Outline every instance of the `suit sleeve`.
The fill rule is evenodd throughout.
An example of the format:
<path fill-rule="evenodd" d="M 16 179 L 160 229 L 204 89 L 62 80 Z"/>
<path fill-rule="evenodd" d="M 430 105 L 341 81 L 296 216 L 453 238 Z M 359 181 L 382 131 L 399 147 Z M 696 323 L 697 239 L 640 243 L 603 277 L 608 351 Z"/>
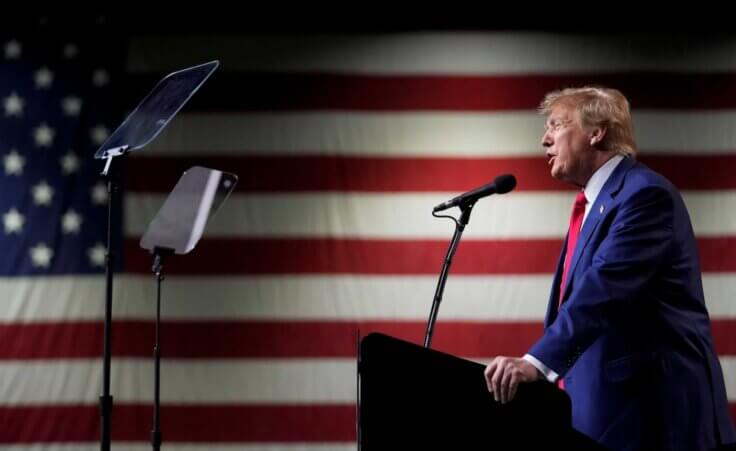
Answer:
<path fill-rule="evenodd" d="M 646 186 L 623 201 L 609 228 L 608 234 L 595 251 L 590 267 L 577 269 L 571 294 L 563 304 L 556 319 L 528 352 L 562 377 L 572 367 L 579 356 L 608 328 L 618 326 L 612 318 L 622 317 L 616 313 L 618 309 L 626 309 L 627 314 L 636 315 L 636 301 L 641 299 L 640 295 L 670 252 L 673 236 L 673 201 L 671 192 L 660 186 Z"/>

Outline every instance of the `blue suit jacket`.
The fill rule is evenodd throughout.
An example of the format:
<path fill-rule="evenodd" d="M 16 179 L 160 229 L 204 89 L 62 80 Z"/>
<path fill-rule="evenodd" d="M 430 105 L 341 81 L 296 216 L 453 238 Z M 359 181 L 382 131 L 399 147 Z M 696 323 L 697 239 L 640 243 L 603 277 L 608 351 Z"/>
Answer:
<path fill-rule="evenodd" d="M 688 213 L 679 193 L 666 179 L 629 157 L 618 165 L 605 184 L 594 203 L 580 233 L 566 283 L 562 306 L 558 311 L 557 306 L 564 251 L 560 258 L 550 298 L 543 336 L 528 352 L 563 377 L 573 405 L 573 427 L 613 450 L 703 450 L 715 447 L 719 438 L 725 443 L 736 441 L 729 412 L 722 372 L 712 341 L 708 314 L 705 306 L 697 247 Z"/>

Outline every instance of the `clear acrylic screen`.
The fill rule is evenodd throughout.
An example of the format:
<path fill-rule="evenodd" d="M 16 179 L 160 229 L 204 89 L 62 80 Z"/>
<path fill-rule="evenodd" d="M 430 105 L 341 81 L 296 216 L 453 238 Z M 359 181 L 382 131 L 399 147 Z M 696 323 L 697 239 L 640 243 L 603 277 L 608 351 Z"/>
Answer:
<path fill-rule="evenodd" d="M 200 87 L 218 66 L 220 61 L 213 61 L 208 63 L 192 67 L 172 73 L 163 78 L 96 152 L 95 158 L 100 159 L 107 158 L 110 150 L 124 148 L 128 151 L 132 151 L 142 148 L 154 139 Z"/>

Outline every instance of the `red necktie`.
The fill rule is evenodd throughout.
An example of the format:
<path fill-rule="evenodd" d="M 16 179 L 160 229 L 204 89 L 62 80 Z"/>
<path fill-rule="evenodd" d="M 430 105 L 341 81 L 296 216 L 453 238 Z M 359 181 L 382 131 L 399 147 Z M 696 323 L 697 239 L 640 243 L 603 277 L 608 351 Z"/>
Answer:
<path fill-rule="evenodd" d="M 560 284 L 558 310 L 561 305 L 567 277 L 572 258 L 574 254 L 578 238 L 585 213 L 586 199 L 583 191 L 579 191 L 574 203 L 570 219 L 567 244 L 565 255 L 562 278 Z M 564 390 L 564 381 L 561 377 L 558 381 L 558 387 Z"/>
<path fill-rule="evenodd" d="M 568 273 L 572 258 L 574 254 L 585 212 L 585 208 L 587 201 L 583 191 L 579 191 L 574 203 L 570 219 L 567 244 L 565 255 L 562 278 L 560 282 L 559 298 L 558 307 L 561 306 L 564 291 Z"/>

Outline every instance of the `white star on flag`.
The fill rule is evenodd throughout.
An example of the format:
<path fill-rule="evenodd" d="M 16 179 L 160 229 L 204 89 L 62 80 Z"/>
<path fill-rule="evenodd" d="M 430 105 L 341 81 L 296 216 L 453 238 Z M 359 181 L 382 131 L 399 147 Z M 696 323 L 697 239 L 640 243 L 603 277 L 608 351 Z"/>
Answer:
<path fill-rule="evenodd" d="M 11 208 L 8 212 L 3 215 L 3 220 L 6 234 L 15 233 L 20 234 L 25 221 L 23 215 L 18 212 L 16 208 Z"/>
<path fill-rule="evenodd" d="M 9 41 L 5 44 L 5 59 L 17 59 L 20 57 L 22 48 L 20 42 L 14 39 Z"/>
<path fill-rule="evenodd" d="M 24 102 L 23 98 L 19 97 L 16 92 L 12 92 L 10 96 L 4 98 L 5 116 L 21 116 L 23 112 Z"/>
<path fill-rule="evenodd" d="M 47 67 L 43 67 L 37 71 L 34 75 L 34 80 L 37 88 L 41 89 L 45 89 L 50 87 L 53 81 L 53 74 Z"/>
<path fill-rule="evenodd" d="M 73 210 L 68 210 L 62 217 L 62 229 L 64 233 L 79 233 L 82 221 L 82 217 L 77 213 Z"/>
<path fill-rule="evenodd" d="M 87 253 L 90 260 L 90 264 L 95 267 L 101 267 L 105 265 L 106 257 L 106 248 L 103 244 L 98 242 L 94 247 L 88 249 Z"/>
<path fill-rule="evenodd" d="M 108 196 L 107 189 L 106 185 L 102 182 L 97 182 L 91 189 L 91 195 L 93 204 L 98 205 L 103 205 L 107 203 Z"/>
<path fill-rule="evenodd" d="M 34 267 L 39 267 L 48 268 L 55 252 L 43 243 L 40 243 L 30 249 L 32 263 Z"/>
<path fill-rule="evenodd" d="M 55 131 L 44 123 L 43 123 L 37 127 L 33 130 L 34 140 L 37 147 L 51 147 L 55 135 Z"/>
<path fill-rule="evenodd" d="M 42 205 L 49 206 L 53 197 L 54 191 L 52 187 L 44 180 L 32 187 L 32 194 L 34 201 L 35 205 Z"/>
<path fill-rule="evenodd" d="M 79 159 L 72 150 L 71 150 L 60 159 L 63 175 L 69 175 L 75 173 L 79 167 Z"/>
<path fill-rule="evenodd" d="M 82 105 L 82 101 L 79 97 L 73 96 L 67 96 L 62 101 L 62 108 L 66 116 L 78 116 L 81 110 Z"/>
<path fill-rule="evenodd" d="M 107 138 L 109 134 L 108 130 L 105 126 L 100 124 L 96 126 L 92 129 L 90 133 L 93 143 L 97 145 L 101 145 Z"/>
<path fill-rule="evenodd" d="M 65 58 L 70 59 L 75 57 L 78 53 L 78 48 L 75 44 L 71 43 L 67 43 L 64 47 L 63 50 L 63 54 Z"/>
<path fill-rule="evenodd" d="M 106 70 L 102 69 L 98 69 L 93 72 L 93 82 L 94 86 L 101 87 L 106 85 L 109 81 L 109 74 Z"/>
<path fill-rule="evenodd" d="M 16 149 L 12 149 L 11 152 L 4 157 L 4 163 L 5 171 L 6 175 L 22 175 L 23 169 L 25 162 L 24 157 L 19 154 Z"/>

